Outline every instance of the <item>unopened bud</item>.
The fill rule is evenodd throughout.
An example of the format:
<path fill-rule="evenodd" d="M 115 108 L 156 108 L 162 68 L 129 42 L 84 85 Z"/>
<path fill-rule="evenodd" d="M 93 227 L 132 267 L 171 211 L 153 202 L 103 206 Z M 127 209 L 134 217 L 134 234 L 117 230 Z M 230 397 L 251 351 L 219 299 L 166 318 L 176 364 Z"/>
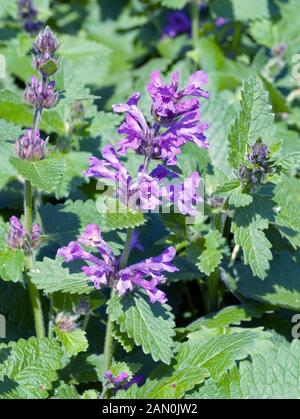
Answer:
<path fill-rule="evenodd" d="M 39 131 L 32 131 L 32 129 L 27 129 L 24 135 L 17 140 L 16 145 L 16 150 L 19 157 L 24 160 L 28 160 L 32 161 L 41 160 L 45 157 L 47 141 L 44 141 L 41 137 Z"/>

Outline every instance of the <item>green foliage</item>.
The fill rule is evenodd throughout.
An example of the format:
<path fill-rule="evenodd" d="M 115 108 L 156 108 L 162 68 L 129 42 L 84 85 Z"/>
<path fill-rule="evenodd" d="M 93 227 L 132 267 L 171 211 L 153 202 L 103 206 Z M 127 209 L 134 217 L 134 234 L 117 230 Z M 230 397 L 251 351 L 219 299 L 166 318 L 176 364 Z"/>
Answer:
<path fill-rule="evenodd" d="M 66 169 L 66 165 L 64 159 L 55 157 L 50 157 L 40 161 L 32 161 L 22 160 L 15 157 L 11 157 L 10 162 L 20 175 L 31 182 L 31 184 L 41 190 L 49 193 L 53 191 L 57 186 Z"/>
<path fill-rule="evenodd" d="M 77 274 L 71 274 L 68 268 L 63 268 L 58 260 L 53 260 L 46 257 L 43 262 L 37 262 L 30 274 L 33 282 L 37 287 L 47 293 L 59 292 L 75 294 L 88 294 L 94 289 L 89 283 L 85 275 L 81 273 Z"/>
<path fill-rule="evenodd" d="M 160 360 L 166 364 L 170 364 L 173 354 L 174 343 L 172 338 L 175 334 L 174 329 L 174 322 L 170 307 L 166 305 L 161 305 L 158 303 L 151 304 L 145 295 L 140 293 L 126 295 L 121 300 L 116 294 L 108 303 L 108 312 L 111 317 L 120 327 L 121 332 L 125 332 L 134 341 L 136 345 L 141 346 L 145 354 L 151 354 L 152 358 L 156 361 Z"/>
<path fill-rule="evenodd" d="M 47 398 L 48 392 L 52 388 L 53 382 L 57 380 L 57 372 L 62 366 L 62 358 L 63 354 L 58 343 L 47 338 L 39 340 L 33 337 L 27 341 L 22 339 L 17 342 L 13 342 L 8 345 L 0 344 L 0 357 L 1 361 L 0 368 L 0 398 L 24 399 L 33 398 Z"/>
<path fill-rule="evenodd" d="M 260 137 L 263 143 L 269 144 L 274 135 L 274 115 L 271 111 L 271 106 L 269 105 L 268 96 L 260 80 L 250 79 L 244 85 L 242 93 L 241 108 L 239 115 L 236 119 L 229 135 L 229 161 L 233 168 L 238 168 L 239 164 L 244 163 L 247 148 L 247 144 L 254 144 Z"/>

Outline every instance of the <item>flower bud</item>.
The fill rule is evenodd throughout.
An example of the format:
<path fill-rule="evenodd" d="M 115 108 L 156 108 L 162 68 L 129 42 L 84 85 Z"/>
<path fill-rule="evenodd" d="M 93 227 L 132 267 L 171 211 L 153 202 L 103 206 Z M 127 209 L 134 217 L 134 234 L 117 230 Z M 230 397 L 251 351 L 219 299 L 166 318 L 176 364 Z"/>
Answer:
<path fill-rule="evenodd" d="M 8 246 L 14 249 L 20 249 L 23 247 L 25 235 L 25 230 L 22 224 L 16 216 L 14 216 L 10 218 L 10 229 L 8 234 L 7 241 Z"/>
<path fill-rule="evenodd" d="M 56 324 L 60 330 L 66 332 L 70 332 L 74 331 L 77 327 L 76 320 L 77 320 L 77 316 L 74 316 L 66 314 L 62 312 L 61 312 L 57 314 L 55 321 Z"/>
<path fill-rule="evenodd" d="M 57 72 L 59 64 L 59 59 L 53 57 L 48 53 L 42 53 L 34 55 L 34 65 L 37 70 L 44 76 L 49 77 L 53 75 Z"/>
<path fill-rule="evenodd" d="M 44 108 L 49 109 L 55 107 L 58 101 L 59 97 L 59 92 L 55 90 L 55 82 L 53 81 L 46 83 L 41 82 L 33 75 L 31 84 L 26 87 L 24 94 L 24 99 L 26 103 L 40 109 Z"/>
<path fill-rule="evenodd" d="M 47 141 L 44 141 L 40 136 L 40 131 L 32 131 L 32 129 L 27 129 L 24 135 L 17 140 L 16 145 L 16 150 L 19 157 L 24 160 L 36 161 L 37 160 L 42 160 L 45 156 Z"/>
<path fill-rule="evenodd" d="M 39 33 L 36 40 L 34 44 L 34 49 L 37 54 L 40 53 L 47 53 L 51 55 L 59 48 L 59 44 L 57 39 L 55 35 L 48 26 L 46 28 Z"/>

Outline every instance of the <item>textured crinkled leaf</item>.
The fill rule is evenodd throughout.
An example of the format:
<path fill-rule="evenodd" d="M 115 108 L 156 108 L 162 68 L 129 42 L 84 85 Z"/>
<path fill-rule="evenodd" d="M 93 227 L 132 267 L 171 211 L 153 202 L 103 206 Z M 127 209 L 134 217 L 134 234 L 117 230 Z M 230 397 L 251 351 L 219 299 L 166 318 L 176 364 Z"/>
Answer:
<path fill-rule="evenodd" d="M 199 261 L 197 265 L 201 271 L 208 275 L 209 275 L 217 268 L 221 261 L 223 256 L 222 257 L 223 251 L 222 247 L 224 244 L 224 240 L 220 232 L 216 230 L 211 230 L 204 238 L 205 242 L 204 246 L 206 247 L 197 260 Z"/>
<path fill-rule="evenodd" d="M 127 353 L 131 352 L 133 350 L 134 346 L 134 341 L 125 333 L 123 331 L 122 333 L 118 324 L 115 324 L 115 326 L 113 332 L 113 336 L 119 343 Z"/>
<path fill-rule="evenodd" d="M 217 398 L 222 399 L 299 399 L 300 395 L 299 385 L 300 385 L 299 365 L 300 345 L 299 340 L 294 340 L 291 344 L 287 342 L 279 342 L 268 350 L 251 356 L 251 360 L 245 360 L 240 363 L 239 368 L 235 366 L 230 370 L 224 373 L 220 380 L 208 380 L 207 385 L 202 387 L 190 396 L 196 399 L 210 398 L 214 390 Z"/>
<path fill-rule="evenodd" d="M 2 361 L 0 365 L 0 398 L 46 398 L 53 382 L 57 380 L 57 372 L 62 366 L 62 359 L 63 353 L 59 345 L 56 341 L 46 338 L 39 340 L 32 336 L 28 341 L 22 339 L 17 342 L 13 342 L 7 345 L 0 345 L 0 356 Z"/>
<path fill-rule="evenodd" d="M 209 128 L 206 132 L 207 137 L 209 140 L 209 149 L 208 151 L 212 162 L 215 168 L 217 168 L 230 177 L 232 177 L 233 172 L 227 160 L 228 146 L 228 134 L 233 120 L 236 113 L 235 108 L 232 104 L 228 103 L 228 99 L 221 94 L 217 96 L 213 95 L 208 101 L 203 102 L 202 113 L 202 120 L 209 124 Z"/>
<path fill-rule="evenodd" d="M 251 354 L 259 352 L 264 348 L 270 348 L 269 334 L 258 330 L 245 330 L 238 333 L 234 333 L 226 335 L 207 337 L 197 339 L 186 342 L 180 345 L 178 353 L 176 356 L 177 364 L 180 368 L 187 367 L 200 367 L 208 370 L 212 378 L 217 379 L 223 374 L 224 370 L 232 368 L 235 364 L 235 362 L 246 358 Z"/>
<path fill-rule="evenodd" d="M 300 269 L 299 258 L 291 256 L 288 252 L 277 254 L 271 263 L 270 270 L 267 276 L 263 281 L 253 276 L 250 269 L 245 266 L 237 265 L 237 278 L 231 278 L 228 274 L 224 276 L 224 281 L 229 284 L 229 288 L 246 298 L 259 301 L 268 304 L 279 307 L 286 308 L 299 311 L 300 307 L 300 288 L 299 281 Z"/>
<path fill-rule="evenodd" d="M 233 168 L 238 168 L 239 164 L 244 162 L 247 148 L 247 144 L 254 144 L 260 137 L 263 142 L 269 144 L 273 142 L 275 133 L 274 117 L 271 106 L 268 99 L 268 94 L 265 89 L 261 80 L 251 79 L 244 83 L 242 94 L 241 106 L 240 112 L 233 125 L 229 134 L 229 162 Z"/>
<path fill-rule="evenodd" d="M 75 294 L 87 294 L 93 291 L 94 288 L 83 273 L 71 274 L 68 268 L 63 268 L 58 260 L 53 260 L 48 258 L 44 258 L 43 262 L 36 262 L 33 269 L 30 274 L 33 282 L 38 288 L 48 293 L 58 292 Z"/>
<path fill-rule="evenodd" d="M 88 347 L 88 342 L 86 336 L 86 332 L 80 329 L 76 329 L 69 332 L 61 330 L 58 326 L 55 329 L 56 335 L 66 351 L 67 355 L 70 357 L 77 355 L 78 353 L 87 351 Z"/>
<path fill-rule="evenodd" d="M 283 237 L 287 238 L 294 247 L 300 247 L 300 218 L 299 214 L 300 202 L 300 182 L 298 179 L 290 177 L 285 177 L 282 182 L 278 184 L 275 191 L 275 195 L 274 200 L 278 205 L 279 209 L 280 207 L 279 213 L 276 218 L 276 224 L 279 230 Z"/>
<path fill-rule="evenodd" d="M 129 337 L 133 339 L 136 345 L 142 346 L 144 353 L 151 354 L 152 358 L 156 361 L 160 360 L 166 364 L 170 364 L 173 354 L 174 342 L 172 338 L 174 335 L 174 321 L 170 306 L 164 305 L 157 303 L 152 304 L 148 302 L 147 297 L 143 294 L 137 293 L 135 294 L 127 294 L 121 299 L 116 294 L 108 303 L 108 312 L 112 317 L 112 319 L 118 323 L 122 332 L 126 332 Z"/>
<path fill-rule="evenodd" d="M 265 311 L 263 307 L 244 305 L 240 306 L 230 306 L 226 307 L 218 312 L 201 318 L 191 323 L 187 328 L 190 331 L 194 331 L 199 330 L 203 327 L 209 328 L 213 328 L 220 327 L 225 328 L 231 325 L 235 325 L 236 326 L 242 324 L 240 322 L 251 321 L 253 317 L 260 317 Z"/>
<path fill-rule="evenodd" d="M 272 258 L 272 254 L 270 250 L 272 246 L 264 232 L 268 227 L 270 222 L 274 220 L 273 206 L 276 204 L 271 200 L 262 196 L 253 196 L 253 200 L 248 206 L 236 208 L 232 225 L 232 231 L 234 234 L 235 242 L 242 247 L 244 255 L 244 262 L 251 266 L 253 273 L 261 279 L 265 278 L 267 272 L 269 268 L 269 262 Z"/>
<path fill-rule="evenodd" d="M 61 158 L 51 157 L 43 160 L 37 161 L 32 161 L 22 160 L 15 157 L 11 157 L 10 161 L 17 171 L 22 176 L 27 180 L 31 181 L 32 185 L 44 191 L 49 193 L 53 191 L 56 187 L 64 173 L 66 169 L 66 165 L 65 160 Z"/>
<path fill-rule="evenodd" d="M 229 200 L 229 204 L 234 206 L 237 207 L 244 207 L 250 204 L 253 200 L 252 196 L 250 194 L 243 192 L 242 188 L 241 187 L 237 187 L 239 188 L 234 189 L 230 196 Z"/>
<path fill-rule="evenodd" d="M 83 173 L 86 168 L 88 159 L 91 154 L 84 152 L 70 152 L 64 156 L 66 165 L 66 169 L 63 176 L 60 178 L 59 182 L 56 187 L 56 197 L 59 199 L 64 197 L 68 197 L 70 193 L 85 182 L 85 177 L 84 179 Z"/>
<path fill-rule="evenodd" d="M 144 224 L 146 220 L 144 214 L 141 212 L 134 211 L 124 206 L 120 203 L 117 204 L 115 211 L 108 211 L 103 214 L 103 220 L 110 228 L 112 230 L 133 228 L 138 227 Z"/>
<path fill-rule="evenodd" d="M 24 255 L 22 251 L 17 249 L 8 249 L 5 251 L 0 253 L 0 276 L 3 280 L 8 281 L 17 282 L 22 281 L 24 264 Z"/>

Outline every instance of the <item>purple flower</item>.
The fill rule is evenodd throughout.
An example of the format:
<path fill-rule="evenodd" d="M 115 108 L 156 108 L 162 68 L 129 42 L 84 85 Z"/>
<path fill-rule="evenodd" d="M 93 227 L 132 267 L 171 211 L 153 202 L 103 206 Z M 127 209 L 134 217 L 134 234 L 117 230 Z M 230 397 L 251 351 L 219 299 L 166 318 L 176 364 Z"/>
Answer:
<path fill-rule="evenodd" d="M 149 297 L 151 303 L 159 302 L 163 304 L 167 301 L 166 295 L 156 287 L 158 285 L 165 282 L 166 278 L 161 272 L 176 272 L 178 269 L 171 263 L 176 255 L 176 251 L 174 247 L 170 247 L 157 257 L 150 258 L 121 270 L 119 273 L 119 279 L 117 283 L 116 288 L 121 296 L 132 290 L 136 287 L 140 287 L 144 289 Z M 146 280 L 145 278 L 150 278 L 150 280 Z"/>
<path fill-rule="evenodd" d="M 55 83 L 56 82 L 52 81 L 48 83 L 41 82 L 33 75 L 31 84 L 26 87 L 24 94 L 24 99 L 26 103 L 33 106 L 38 109 L 42 109 L 44 108 L 48 109 L 53 108 L 57 104 L 59 97 L 59 93 L 55 89 Z"/>
<path fill-rule="evenodd" d="M 37 160 L 42 160 L 45 156 L 47 142 L 42 139 L 39 131 L 32 131 L 32 129 L 26 129 L 25 134 L 16 141 L 16 151 L 19 157 L 24 160 L 28 160 L 32 161 Z"/>
<path fill-rule="evenodd" d="M 200 175 L 196 172 L 194 172 L 185 180 L 183 184 L 175 185 L 172 189 L 172 193 L 171 200 L 178 208 L 181 214 L 193 216 L 197 215 L 196 214 L 196 207 L 201 201 L 202 203 L 202 198 L 198 195 L 197 191 L 201 180 Z"/>
<path fill-rule="evenodd" d="M 105 241 L 103 239 L 99 228 L 95 223 L 87 226 L 84 232 L 78 242 L 72 242 L 67 246 L 59 249 L 57 255 L 64 258 L 65 262 L 70 262 L 76 260 L 82 260 L 88 263 L 88 266 L 83 266 L 82 270 L 94 284 L 96 289 L 106 286 L 114 287 L 120 296 L 125 295 L 128 291 L 133 291 L 136 287 L 144 289 L 152 303 L 157 301 L 163 303 L 167 301 L 166 295 L 156 287 L 160 284 L 164 283 L 166 279 L 162 272 L 174 272 L 178 269 L 172 264 L 176 251 L 174 247 L 170 247 L 163 252 L 160 256 L 149 258 L 141 262 L 120 270 L 117 259 Z M 101 259 L 86 251 L 81 247 L 79 243 L 98 249 Z"/>
<path fill-rule="evenodd" d="M 269 157 L 269 149 L 267 145 L 260 143 L 256 143 L 256 144 L 252 146 L 252 149 L 250 154 L 248 154 L 247 159 L 252 163 L 257 165 L 264 166 Z"/>
<path fill-rule="evenodd" d="M 108 383 L 109 384 L 114 387 L 114 395 L 120 389 L 126 390 L 130 388 L 131 386 L 135 384 L 139 384 L 144 378 L 142 375 L 138 375 L 134 376 L 130 381 L 129 378 L 129 374 L 125 372 L 121 372 L 118 376 L 115 377 L 112 372 L 113 371 L 107 371 L 103 374 L 105 379 Z"/>
<path fill-rule="evenodd" d="M 202 71 L 198 71 L 191 76 L 187 86 L 183 89 L 178 91 L 179 83 L 179 75 L 178 71 L 174 72 L 171 77 L 171 84 L 162 83 L 160 72 L 158 71 L 153 71 L 150 76 L 150 81 L 148 84 L 148 91 L 152 99 L 152 115 L 159 123 L 165 126 L 170 126 L 175 120 L 188 113 L 199 109 L 199 100 L 195 98 L 186 99 L 187 96 L 191 96 L 208 98 L 208 93 L 202 89 L 203 85 L 207 84 L 208 80 L 207 74 Z"/>
<path fill-rule="evenodd" d="M 187 15 L 182 11 L 179 11 L 179 10 L 172 13 L 170 13 L 167 19 L 168 21 L 167 25 L 164 28 L 164 33 L 167 37 L 171 38 L 175 38 L 178 35 L 184 33 L 190 34 L 191 32 L 191 21 Z"/>
<path fill-rule="evenodd" d="M 12 216 L 10 219 L 10 227 L 7 239 L 8 246 L 14 249 L 21 249 L 24 247 L 26 239 L 26 235 L 24 226 L 16 216 Z M 29 244 L 31 248 L 36 248 L 39 244 L 41 233 L 41 228 L 38 224 L 34 224 L 32 228 L 32 233 L 30 239 L 29 237 L 30 242 Z"/>
<path fill-rule="evenodd" d="M 14 249 L 19 249 L 23 247 L 25 235 L 25 230 L 22 224 L 16 216 L 12 216 L 10 219 L 10 228 L 8 236 L 7 241 L 8 246 Z"/>
<path fill-rule="evenodd" d="M 66 332 L 70 332 L 74 331 L 77 327 L 76 320 L 77 320 L 77 316 L 69 315 L 62 312 L 61 312 L 57 314 L 55 321 L 55 323 L 60 330 Z"/>
<path fill-rule="evenodd" d="M 46 28 L 39 33 L 35 42 L 34 43 L 34 50 L 38 53 L 46 53 L 50 55 L 50 56 L 59 48 L 59 44 L 57 39 L 55 35 L 48 26 Z"/>
<path fill-rule="evenodd" d="M 129 378 L 129 374 L 125 372 L 121 372 L 118 376 L 114 377 L 112 372 L 110 371 L 106 371 L 104 374 L 104 378 L 109 381 L 113 385 L 122 383 L 128 379 Z"/>
<path fill-rule="evenodd" d="M 191 185 L 186 182 L 179 185 L 180 191 L 186 191 L 172 197 L 172 183 L 166 182 L 169 179 L 177 179 L 178 175 L 174 172 L 170 171 L 166 166 L 159 165 L 148 174 L 145 170 L 144 166 L 141 166 L 138 172 L 136 181 L 134 181 L 119 159 L 112 145 L 104 146 L 102 153 L 104 158 L 100 160 L 95 157 L 90 157 L 90 167 L 85 173 L 86 176 L 99 178 L 105 181 L 112 181 L 116 188 L 116 197 L 121 201 L 124 206 L 135 210 L 152 211 L 157 209 L 164 204 L 170 203 L 174 204 L 177 197 L 182 201 L 191 194 Z M 191 205 L 189 197 L 185 207 L 184 214 L 187 214 L 187 207 L 191 209 L 190 215 L 194 215 L 195 209 Z M 168 151 L 162 142 L 162 152 L 167 154 Z M 177 207 L 183 209 L 185 205 L 178 203 Z M 197 188 L 193 188 L 194 193 L 197 193 Z M 173 136 L 176 142 L 175 130 Z M 170 147 L 171 142 L 165 144 Z M 192 200 L 197 203 L 199 199 Z M 168 156 L 169 160 L 172 157 Z"/>
<path fill-rule="evenodd" d="M 34 44 L 33 52 L 34 54 L 34 63 L 35 67 L 43 76 L 48 77 L 53 75 L 57 71 L 59 63 L 59 59 L 56 58 L 54 54 L 59 47 L 58 41 L 55 35 L 48 26 L 42 31 L 40 32 Z"/>
<path fill-rule="evenodd" d="M 216 21 L 215 19 L 215 23 L 217 27 L 221 27 L 227 24 L 228 22 L 229 24 L 229 19 L 221 16 L 219 17 L 217 17 Z"/>
<path fill-rule="evenodd" d="M 126 136 L 118 142 L 118 153 L 125 155 L 129 149 L 133 149 L 138 153 L 152 159 L 160 159 L 164 161 L 169 165 L 176 165 L 176 156 L 181 153 L 181 147 L 188 142 L 193 142 L 201 148 L 207 148 L 208 145 L 204 133 L 208 125 L 200 122 L 200 108 L 199 97 L 208 98 L 208 93 L 202 89 L 203 85 L 207 82 L 207 76 L 203 71 L 198 71 L 190 77 L 188 84 L 184 89 L 178 90 L 179 80 L 178 72 L 173 73 L 171 84 L 164 84 L 161 79 L 159 72 L 156 71 L 151 74 L 148 86 L 148 91 L 152 99 L 152 115 L 155 121 L 150 128 L 143 114 L 139 109 L 137 105 L 141 95 L 137 93 L 130 97 L 126 104 L 113 105 L 114 112 L 122 113 L 126 114 L 125 120 L 118 130 L 118 133 Z"/>

